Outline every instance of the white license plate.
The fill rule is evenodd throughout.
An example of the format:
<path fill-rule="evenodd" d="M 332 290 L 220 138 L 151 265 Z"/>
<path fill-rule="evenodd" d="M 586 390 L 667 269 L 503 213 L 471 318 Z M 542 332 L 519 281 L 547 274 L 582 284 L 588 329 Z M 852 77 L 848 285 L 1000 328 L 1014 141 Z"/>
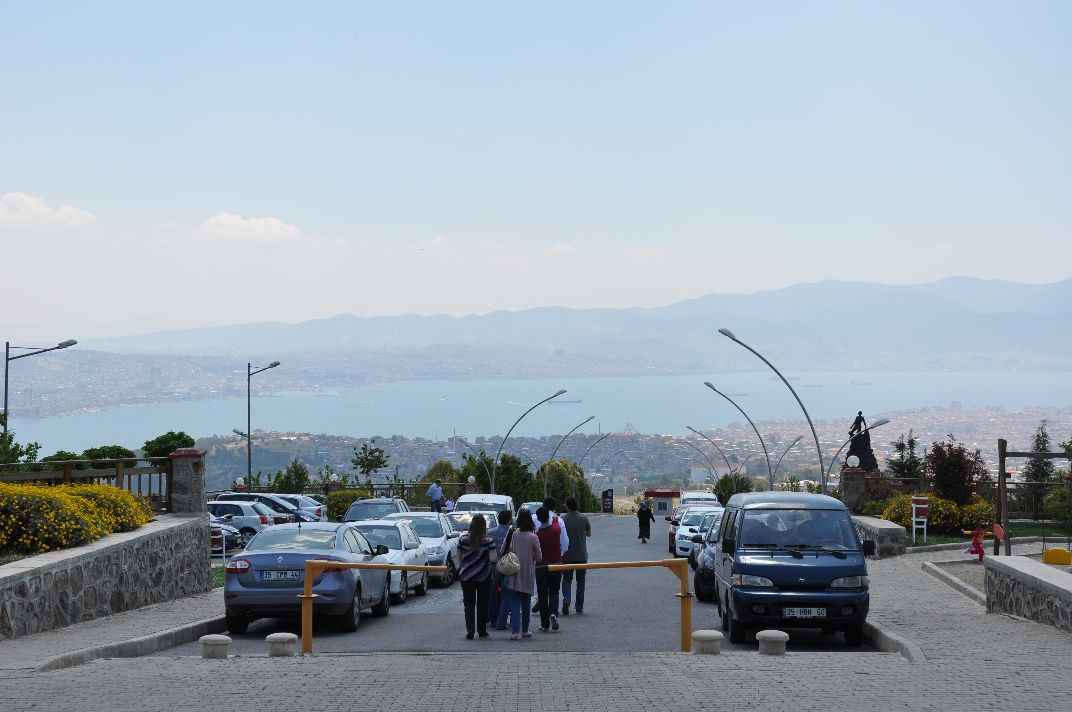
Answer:
<path fill-rule="evenodd" d="M 826 608 L 785 608 L 783 611 L 783 618 L 822 618 L 826 617 Z"/>
<path fill-rule="evenodd" d="M 267 570 L 259 572 L 259 580 L 264 581 L 297 581 L 301 580 L 302 571 L 292 570 Z"/>

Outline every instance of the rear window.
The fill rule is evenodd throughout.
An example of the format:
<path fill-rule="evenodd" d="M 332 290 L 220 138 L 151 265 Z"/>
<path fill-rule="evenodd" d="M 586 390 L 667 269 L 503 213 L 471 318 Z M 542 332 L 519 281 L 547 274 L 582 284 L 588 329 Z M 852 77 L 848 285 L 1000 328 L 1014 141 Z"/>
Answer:
<path fill-rule="evenodd" d="M 444 533 L 441 525 L 437 518 L 424 517 L 420 517 L 407 520 L 418 536 L 427 538 L 442 537 Z"/>
<path fill-rule="evenodd" d="M 380 519 L 387 515 L 398 511 L 397 506 L 392 502 L 388 501 L 384 502 L 370 501 L 364 502 L 357 502 L 352 505 L 347 512 L 344 518 L 347 521 L 354 521 L 368 519 Z"/>
<path fill-rule="evenodd" d="M 386 545 L 389 549 L 398 550 L 402 549 L 401 536 L 399 530 L 393 526 L 362 526 L 357 528 L 366 538 L 373 548 L 380 544 Z"/>
<path fill-rule="evenodd" d="M 455 511 L 473 511 L 498 513 L 502 509 L 502 505 L 497 503 L 473 501 L 457 502 L 455 506 Z"/>
<path fill-rule="evenodd" d="M 272 518 L 274 514 L 272 510 L 260 502 L 256 502 L 251 505 L 254 510 L 259 514 L 267 517 Z"/>
<path fill-rule="evenodd" d="M 275 550 L 333 550 L 335 546 L 336 532 L 331 530 L 295 529 L 285 529 L 270 527 L 256 535 L 246 548 L 247 552 Z"/>

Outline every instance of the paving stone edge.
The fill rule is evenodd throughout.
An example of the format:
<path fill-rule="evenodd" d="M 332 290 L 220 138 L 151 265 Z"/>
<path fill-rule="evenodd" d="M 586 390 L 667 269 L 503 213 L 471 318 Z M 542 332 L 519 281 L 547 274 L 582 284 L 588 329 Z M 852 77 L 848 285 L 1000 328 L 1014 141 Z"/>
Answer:
<path fill-rule="evenodd" d="M 921 570 L 927 573 L 946 584 L 955 590 L 964 595 L 980 606 L 986 607 L 986 595 L 982 593 L 932 562 L 921 562 Z"/>
<path fill-rule="evenodd" d="M 911 663 L 923 663 L 927 660 L 921 648 L 911 641 L 872 621 L 864 621 L 864 641 L 880 652 L 894 652 L 899 654 Z"/>
<path fill-rule="evenodd" d="M 969 542 L 965 541 L 966 542 L 931 545 L 925 545 L 913 547 L 906 547 L 905 555 L 916 553 L 923 553 L 941 551 L 949 551 L 961 549 L 965 549 L 969 546 Z M 1012 537 L 1010 541 L 1014 545 L 1040 542 L 1044 541 L 1042 536 L 1030 536 L 1028 537 Z M 992 551 L 993 543 L 993 539 L 989 538 L 984 541 L 984 550 Z M 1046 537 L 1047 541 L 1052 539 L 1056 541 L 1056 537 Z"/>
<path fill-rule="evenodd" d="M 69 652 L 43 661 L 34 668 L 34 672 L 42 672 L 53 671 L 80 665 L 102 658 L 121 658 L 140 657 L 196 640 L 203 635 L 225 631 L 226 627 L 225 617 L 221 615 L 120 642 L 91 647 Z"/>

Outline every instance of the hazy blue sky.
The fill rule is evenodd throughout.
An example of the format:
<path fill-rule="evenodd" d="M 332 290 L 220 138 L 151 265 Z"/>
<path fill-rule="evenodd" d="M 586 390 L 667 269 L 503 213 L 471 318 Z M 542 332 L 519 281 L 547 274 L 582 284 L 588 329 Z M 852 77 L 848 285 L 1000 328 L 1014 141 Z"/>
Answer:
<path fill-rule="evenodd" d="M 1072 2 L 811 2 L 807 3 L 613 2 L 66 3 L 0 1 L 0 237 L 4 250 L 5 331 L 81 328 L 78 338 L 181 324 L 307 319 L 335 314 L 465 313 L 539 306 L 655 306 L 710 292 L 749 292 L 828 278 L 913 284 L 955 274 L 1043 283 L 1072 276 Z"/>

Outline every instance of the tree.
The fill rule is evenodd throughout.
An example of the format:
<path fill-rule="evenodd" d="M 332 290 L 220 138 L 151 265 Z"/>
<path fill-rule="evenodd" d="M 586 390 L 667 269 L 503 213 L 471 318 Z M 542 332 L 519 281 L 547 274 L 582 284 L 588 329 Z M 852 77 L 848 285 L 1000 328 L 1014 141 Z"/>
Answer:
<path fill-rule="evenodd" d="M 933 479 L 935 496 L 951 500 L 961 506 L 970 503 L 977 483 L 985 480 L 989 476 L 979 449 L 970 452 L 963 444 L 957 443 L 953 435 L 949 435 L 947 441 L 933 443 L 932 448 L 926 455 L 926 474 Z"/>
<path fill-rule="evenodd" d="M 460 478 L 459 472 L 449 460 L 444 459 L 440 459 L 433 463 L 426 473 L 419 480 L 420 483 L 426 483 L 430 484 L 438 480 L 444 483 L 455 482 L 463 482 L 465 478 Z"/>
<path fill-rule="evenodd" d="M 1023 471 L 1024 480 L 1033 483 L 1049 483 L 1056 481 L 1056 469 L 1053 460 L 1041 458 L 1032 458 L 1028 462 Z M 1047 420 L 1043 419 L 1039 424 L 1032 442 L 1031 452 L 1043 453 L 1050 452 L 1051 440 L 1047 428 Z"/>
<path fill-rule="evenodd" d="M 6 433 L 0 434 L 0 463 L 32 462 L 36 460 L 41 447 L 40 443 L 32 442 L 23 446 L 15 441 L 15 431 L 10 430 Z M 0 427 L 6 423 L 6 414 L 0 413 Z"/>
<path fill-rule="evenodd" d="M 356 469 L 368 480 L 378 470 L 388 467 L 389 456 L 386 456 L 383 449 L 378 447 L 370 447 L 370 443 L 364 443 L 360 450 L 354 447 L 354 456 L 351 460 L 352 466 Z"/>
<path fill-rule="evenodd" d="M 120 445 L 104 445 L 92 448 L 87 448 L 82 454 L 81 459 L 94 460 L 131 458 L 123 462 L 124 467 L 136 467 L 138 460 L 137 455 L 130 449 Z M 100 463 L 91 466 L 95 469 L 110 469 L 114 467 L 114 463 L 110 464 L 106 463 Z"/>
<path fill-rule="evenodd" d="M 902 433 L 898 439 L 890 443 L 896 453 L 895 457 L 886 459 L 886 469 L 893 477 L 918 480 L 924 473 L 924 462 L 916 453 L 917 442 L 911 429 L 907 435 Z"/>
<path fill-rule="evenodd" d="M 276 474 L 272 481 L 274 490 L 281 493 L 302 494 L 311 483 L 309 468 L 301 460 L 294 459 L 283 471 Z"/>
<path fill-rule="evenodd" d="M 718 481 L 714 488 L 714 493 L 720 496 L 723 503 L 727 502 L 732 495 L 736 493 L 744 493 L 753 491 L 753 483 L 752 478 L 735 472 L 732 476 L 729 474 L 723 475 Z"/>
<path fill-rule="evenodd" d="M 170 431 L 153 439 L 146 441 L 142 449 L 145 457 L 166 457 L 176 450 L 182 448 L 190 448 L 194 447 L 195 443 L 194 439 L 183 431 Z"/>

